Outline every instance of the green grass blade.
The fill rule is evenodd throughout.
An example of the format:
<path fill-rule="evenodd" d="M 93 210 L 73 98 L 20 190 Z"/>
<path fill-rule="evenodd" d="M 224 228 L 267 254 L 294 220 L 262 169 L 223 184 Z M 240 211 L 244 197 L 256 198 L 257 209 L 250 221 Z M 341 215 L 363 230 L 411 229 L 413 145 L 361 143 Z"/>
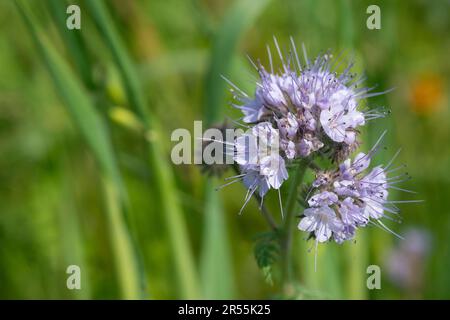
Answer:
<path fill-rule="evenodd" d="M 146 126 L 150 128 L 152 127 L 151 119 L 147 106 L 146 98 L 140 86 L 140 82 L 131 59 L 128 54 L 125 46 L 119 36 L 119 32 L 117 31 L 104 3 L 103 0 L 98 0 L 94 1 L 87 1 L 86 4 L 96 22 L 99 29 L 106 43 L 110 49 L 116 64 L 121 74 L 122 78 L 131 106 L 136 109 L 136 111 L 142 119 Z"/>
<path fill-rule="evenodd" d="M 345 275 L 345 284 L 347 293 L 346 298 L 353 299 L 367 299 L 366 276 L 365 271 L 368 265 L 368 252 L 367 254 L 368 243 L 367 238 L 364 232 L 360 232 L 358 235 L 356 244 L 345 247 L 345 270 L 347 271 Z M 356 39 L 355 27 L 353 19 L 352 8 L 355 6 L 348 0 L 341 0 L 339 3 L 339 10 L 342 17 L 342 22 L 340 25 L 340 45 L 346 50 L 350 52 L 356 48 L 354 48 Z"/>
<path fill-rule="evenodd" d="M 255 20 L 269 2 L 268 0 L 247 0 L 243 1 L 237 1 L 228 14 L 223 23 L 216 37 L 213 49 L 211 64 L 206 78 L 205 99 L 205 106 L 204 111 L 205 117 L 209 123 L 216 121 L 220 116 L 221 107 L 224 103 L 227 85 L 225 81 L 221 78 L 221 75 L 227 75 L 231 64 L 234 52 L 240 38 L 248 27 L 252 25 Z"/>
<path fill-rule="evenodd" d="M 82 290 L 74 290 L 73 295 L 76 299 L 90 299 L 92 296 L 91 284 L 89 280 L 90 273 L 86 257 L 85 242 L 80 223 L 80 212 L 78 212 L 73 195 L 75 190 L 71 186 L 72 181 L 76 178 L 76 173 L 64 171 L 65 167 L 59 165 L 59 170 L 62 177 L 60 182 L 58 180 L 58 190 L 60 190 L 62 185 L 62 198 L 58 214 L 60 222 L 60 234 L 62 235 L 62 239 L 61 243 L 65 265 L 77 264 L 82 269 Z M 64 159 L 67 164 L 67 159 L 68 158 Z"/>
<path fill-rule="evenodd" d="M 352 5 L 350 0 L 340 0 L 338 9 L 342 18 L 339 29 L 340 35 L 340 45 L 347 50 L 352 49 L 354 45 L 355 41 L 355 35 L 353 19 L 352 12 Z"/>
<path fill-rule="evenodd" d="M 90 147 L 100 166 L 107 206 L 108 220 L 110 234 L 120 286 L 123 298 L 140 298 L 140 280 L 137 259 L 125 221 L 123 213 L 126 196 L 105 124 L 100 116 L 96 111 L 83 87 L 73 75 L 70 69 L 38 26 L 37 22 L 22 1 L 16 1 L 17 6 L 25 21 L 29 31 L 35 41 L 37 48 L 49 71 L 56 88 L 73 120 Z"/>
<path fill-rule="evenodd" d="M 165 218 L 175 262 L 175 268 L 180 284 L 181 298 L 199 298 L 198 278 L 186 226 L 177 195 L 175 183 L 171 166 L 167 163 L 161 139 L 157 138 L 152 140 L 149 146 L 150 160 L 150 166 L 153 170 L 155 188 L 158 192 L 157 197 L 161 200 L 162 214 Z M 148 104 L 141 88 L 137 73 L 124 45 L 102 0 L 87 1 L 86 4 L 95 20 L 106 43 L 110 49 L 121 74 L 124 85 L 131 105 L 140 117 L 146 128 L 157 136 L 160 131 L 156 123 L 147 109 Z"/>
<path fill-rule="evenodd" d="M 71 30 L 67 29 L 66 24 L 67 15 L 66 14 L 66 9 L 68 5 L 66 1 L 56 0 L 48 0 L 48 7 L 57 27 L 57 29 L 60 33 L 61 37 L 65 44 L 70 55 L 73 59 L 77 71 L 79 72 L 84 84 L 89 88 L 94 88 L 94 83 L 91 70 L 91 58 L 89 55 L 81 34 L 81 30 Z"/>
<path fill-rule="evenodd" d="M 207 184 L 205 204 L 205 218 L 203 238 L 203 243 L 201 256 L 201 275 L 203 295 L 209 299 L 231 299 L 235 297 L 234 279 L 232 267 L 232 258 L 230 252 L 230 248 L 225 219 L 224 218 L 223 206 L 217 191 L 211 188 L 211 184 Z"/>
<path fill-rule="evenodd" d="M 226 86 L 226 82 L 220 77 L 229 71 L 233 55 L 239 40 L 244 35 L 247 28 L 251 26 L 256 17 L 261 13 L 268 1 L 249 0 L 235 3 L 225 17 L 214 40 L 210 65 L 205 84 L 205 98 L 204 113 L 207 125 L 219 121 L 222 107 L 225 103 L 224 101 Z M 202 260 L 201 270 L 202 274 L 202 287 L 205 296 L 212 299 L 229 299 L 234 297 L 235 291 L 233 284 L 235 280 L 232 269 L 232 257 L 229 249 L 226 222 L 224 218 L 223 207 L 218 193 L 211 189 L 211 185 L 219 183 L 207 178 L 205 182 L 206 189 L 205 200 L 204 225 L 205 229 L 201 256 Z"/>

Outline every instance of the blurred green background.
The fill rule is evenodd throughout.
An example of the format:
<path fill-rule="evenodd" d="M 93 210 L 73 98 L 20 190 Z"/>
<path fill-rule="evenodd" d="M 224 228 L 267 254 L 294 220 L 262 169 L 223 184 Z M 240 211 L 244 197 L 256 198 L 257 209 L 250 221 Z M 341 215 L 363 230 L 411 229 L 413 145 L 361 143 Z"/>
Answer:
<path fill-rule="evenodd" d="M 153 298 L 332 298 L 357 299 L 450 298 L 450 141 L 448 104 L 450 64 L 450 5 L 448 1 L 252 0 L 166 0 L 128 1 L 0 0 L 0 299 Z M 246 191 L 238 183 L 215 193 L 214 188 L 224 181 L 204 177 L 198 165 L 173 166 L 170 159 L 172 129 L 193 128 L 193 120 L 204 120 L 204 127 L 240 116 L 228 103 L 231 97 L 221 73 L 249 92 L 254 91 L 253 71 L 246 54 L 267 64 L 266 47 L 275 35 L 282 47 L 287 47 L 291 35 L 299 45 L 304 42 L 311 58 L 329 48 L 336 53 L 342 50 L 356 59 L 355 72 L 368 74 L 367 86 L 378 84 L 380 91 L 395 87 L 394 92 L 368 100 L 371 106 L 387 106 L 392 112 L 387 118 L 371 122 L 364 133 L 363 149 L 368 149 L 384 129 L 388 129 L 386 148 L 375 160 L 385 164 L 399 148 L 403 149 L 396 163 L 406 163 L 412 179 L 403 186 L 418 192 L 418 196 L 398 192 L 391 196 L 400 199 L 423 198 L 425 203 L 401 205 L 403 224 L 387 222 L 390 227 L 407 238 L 403 242 L 380 229 L 366 228 L 359 232 L 356 243 L 320 245 L 317 271 L 313 272 L 314 256 L 303 232 L 295 232 L 293 254 L 296 282 L 290 296 L 282 295 L 276 273 L 271 284 L 255 262 L 253 251 L 255 236 L 269 229 L 253 201 L 240 217 L 238 213 Z M 69 31 L 65 26 L 67 4 L 78 4 L 81 9 L 81 30 Z M 381 9 L 381 30 L 366 29 L 366 7 L 376 3 Z M 367 266 L 380 265 L 382 274 L 381 290 L 367 290 Z M 78 265 L 81 269 L 82 290 L 67 290 L 67 266 Z M 267 205 L 278 212 L 276 193 L 268 197 Z"/>

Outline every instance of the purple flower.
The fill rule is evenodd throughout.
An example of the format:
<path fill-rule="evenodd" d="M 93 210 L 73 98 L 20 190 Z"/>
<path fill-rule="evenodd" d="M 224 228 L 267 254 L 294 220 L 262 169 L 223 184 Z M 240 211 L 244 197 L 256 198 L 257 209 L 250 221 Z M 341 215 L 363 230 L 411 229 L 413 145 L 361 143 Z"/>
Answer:
<path fill-rule="evenodd" d="M 380 112 L 373 110 L 365 112 L 360 110 L 360 101 L 377 93 L 369 94 L 370 88 L 356 88 L 365 78 L 355 79 L 351 71 L 352 63 L 341 73 L 335 72 L 333 68 L 336 62 L 329 53 L 318 57 L 312 62 L 305 56 L 305 65 L 301 64 L 293 41 L 290 41 L 294 59 L 285 59 L 275 39 L 275 46 L 279 54 L 282 65 L 281 72 L 274 72 L 271 53 L 269 49 L 270 71 L 266 70 L 261 64 L 254 65 L 258 72 L 259 78 L 253 98 L 246 94 L 231 83 L 237 103 L 233 105 L 244 113 L 243 122 L 250 123 L 271 122 L 275 128 L 280 131 L 280 145 L 287 159 L 306 157 L 322 148 L 327 144 L 331 146 L 336 143 L 346 146 L 347 153 L 355 147 L 358 133 L 357 128 L 364 125 L 367 120 L 383 116 Z"/>
<path fill-rule="evenodd" d="M 256 96 L 255 94 L 255 99 L 247 99 L 249 98 L 244 99 L 245 103 L 244 105 L 238 107 L 240 108 L 244 115 L 243 121 L 247 123 L 254 123 L 261 119 L 267 110 L 264 108 L 262 99 L 259 93 L 257 92 Z"/>
<path fill-rule="evenodd" d="M 270 122 L 261 122 L 256 125 L 248 132 L 236 138 L 235 143 L 235 151 L 234 160 L 240 165 L 254 165 L 259 166 L 261 159 L 271 155 L 272 154 L 278 154 L 279 135 L 278 130 L 274 129 Z"/>
<path fill-rule="evenodd" d="M 258 167 L 254 166 L 242 166 L 241 168 L 244 175 L 243 180 L 244 185 L 253 193 L 255 190 L 259 190 L 259 194 L 262 198 L 270 188 L 269 180 L 264 176 L 260 174 Z"/>
<path fill-rule="evenodd" d="M 315 195 L 308 200 L 308 204 L 312 207 L 330 206 L 338 201 L 338 197 L 335 193 L 327 191 L 325 191 Z"/>
<path fill-rule="evenodd" d="M 340 244 L 354 238 L 357 230 L 370 224 L 375 225 L 395 234 L 381 220 L 385 218 L 397 221 L 399 212 L 396 203 L 417 201 L 388 201 L 389 189 L 411 192 L 394 186 L 406 179 L 405 175 L 388 177 L 390 173 L 401 168 L 390 169 L 391 164 L 397 155 L 385 166 L 369 167 L 372 158 L 379 148 L 381 137 L 368 153 L 357 153 L 353 159 L 349 156 L 359 148 L 358 136 L 361 128 L 370 120 L 385 116 L 378 110 L 363 110 L 361 106 L 364 99 L 387 92 L 371 93 L 372 88 L 361 86 L 366 77 L 356 78 L 351 71 L 353 63 L 349 63 L 342 72 L 336 69 L 343 64 L 340 57 L 335 58 L 327 52 L 310 61 L 303 46 L 304 64 L 301 61 L 292 38 L 289 56 L 284 57 L 275 38 L 275 45 L 282 67 L 274 70 L 271 51 L 268 47 L 270 68 L 266 68 L 259 63 L 252 62 L 259 76 L 253 94 L 247 94 L 230 81 L 225 79 L 231 86 L 235 102 L 233 106 L 243 113 L 243 126 L 249 128 L 248 132 L 225 144 L 233 148 L 233 159 L 239 172 L 229 184 L 242 180 L 247 190 L 241 211 L 255 194 L 263 207 L 264 196 L 272 189 L 278 190 L 280 208 L 283 216 L 280 188 L 288 178 L 287 166 L 304 166 L 302 170 L 314 168 L 316 176 L 305 200 L 307 204 L 297 228 L 309 233 L 309 237 L 315 239 L 316 255 L 318 243 L 333 241 Z M 324 170 L 312 162 L 318 157 L 330 159 L 334 167 Z M 268 219 L 272 228 L 277 229 L 276 223 Z M 293 188 L 299 187 L 298 182 L 294 181 Z M 262 210 L 267 218 L 267 210 Z"/>
<path fill-rule="evenodd" d="M 333 233 L 339 232 L 343 226 L 341 222 L 336 215 L 334 210 L 333 210 L 327 206 L 323 206 L 321 207 L 317 207 L 305 209 L 303 213 L 305 217 L 301 219 L 298 228 L 301 230 L 313 233 L 315 237 L 318 242 L 323 242 L 327 241 L 331 237 Z"/>
<path fill-rule="evenodd" d="M 235 148 L 234 160 L 239 164 L 241 173 L 237 178 L 242 178 L 244 184 L 248 190 L 244 203 L 243 209 L 253 194 L 257 191 L 262 199 L 270 189 L 279 189 L 283 183 L 288 177 L 284 158 L 280 156 L 278 147 L 279 139 L 279 135 L 278 130 L 273 128 L 271 122 L 261 122 L 256 125 L 248 132 L 241 136 L 236 138 L 234 146 Z"/>
<path fill-rule="evenodd" d="M 395 184 L 402 182 L 407 178 L 407 174 L 389 178 L 387 174 L 402 168 L 402 166 L 388 170 L 398 153 L 394 157 L 386 167 L 377 166 L 369 170 L 370 160 L 379 148 L 379 143 L 384 133 L 375 145 L 367 154 L 363 153 L 356 154 L 355 160 L 347 159 L 340 164 L 338 169 L 317 173 L 317 178 L 312 184 L 315 191 L 308 201 L 309 208 L 304 211 L 307 219 L 298 227 L 302 230 L 312 232 L 313 227 L 308 224 L 308 228 L 305 228 L 306 222 L 315 220 L 312 215 L 321 215 L 321 207 L 327 212 L 332 209 L 343 228 L 334 230 L 332 235 L 334 240 L 339 243 L 353 238 L 358 227 L 363 227 L 371 223 L 377 223 L 381 228 L 396 234 L 380 221 L 384 218 L 395 219 L 399 212 L 395 204 L 403 202 L 419 202 L 418 200 L 402 201 L 388 201 L 389 188 L 395 188 L 402 191 L 410 192 L 409 190 L 397 188 Z M 393 213 L 394 217 L 388 216 Z"/>
<path fill-rule="evenodd" d="M 359 206 L 355 204 L 355 199 L 351 198 L 352 197 L 348 197 L 338 203 L 337 211 L 339 212 L 342 222 L 346 225 L 351 225 L 355 227 L 368 225 L 367 224 L 369 220 L 369 216 L 366 212 L 361 210 Z"/>

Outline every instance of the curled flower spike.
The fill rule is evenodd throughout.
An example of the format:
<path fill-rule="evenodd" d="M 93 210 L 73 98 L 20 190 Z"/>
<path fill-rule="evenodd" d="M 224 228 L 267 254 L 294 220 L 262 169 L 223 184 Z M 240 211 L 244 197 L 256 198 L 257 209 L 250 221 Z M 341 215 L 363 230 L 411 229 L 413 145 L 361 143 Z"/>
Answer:
<path fill-rule="evenodd" d="M 389 169 L 398 154 L 398 151 L 388 165 L 384 166 L 379 165 L 369 170 L 371 159 L 378 149 L 383 134 L 375 145 L 367 154 L 363 153 L 357 154 L 354 159 L 348 159 L 341 163 L 337 169 L 323 172 L 317 172 L 315 181 L 313 182 L 314 192 L 307 202 L 310 207 L 305 210 L 298 226 L 300 230 L 310 232 L 311 236 L 316 239 L 316 243 L 332 240 L 338 243 L 353 239 L 358 227 L 364 227 L 369 224 L 376 225 L 398 236 L 380 220 L 386 218 L 394 220 L 389 214 L 398 215 L 399 210 L 396 206 L 397 203 L 414 202 L 421 202 L 421 200 L 395 201 L 388 201 L 389 188 L 408 192 L 412 191 L 396 187 L 397 184 L 409 179 L 408 173 L 389 177 L 390 173 L 401 169 L 405 166 Z"/>
<path fill-rule="evenodd" d="M 246 123 L 253 124 L 263 122 L 271 122 L 275 128 L 280 130 L 280 145 L 286 158 L 291 159 L 308 156 L 326 146 L 342 145 L 340 149 L 352 151 L 356 142 L 358 132 L 357 128 L 362 126 L 368 121 L 385 115 L 377 110 L 362 111 L 361 100 L 380 93 L 368 93 L 374 88 L 357 88 L 366 79 L 363 77 L 357 78 L 351 73 L 352 63 L 340 74 L 335 71 L 342 63 L 337 59 L 333 59 L 330 54 L 325 54 L 316 58 L 314 62 L 310 62 L 307 57 L 305 48 L 303 48 L 305 64 L 301 64 L 295 45 L 291 38 L 291 54 L 284 58 L 274 37 L 275 46 L 282 64 L 280 72 L 274 72 L 271 52 L 269 48 L 270 71 L 266 70 L 260 63 L 254 65 L 258 72 L 260 78 L 253 97 L 249 96 L 230 82 L 233 87 L 232 91 L 237 101 L 234 106 L 242 111 L 245 116 L 241 119 Z"/>
<path fill-rule="evenodd" d="M 322 155 L 330 152 L 330 157 L 334 159 L 346 158 L 358 145 L 357 139 L 358 129 L 369 120 L 382 117 L 383 113 L 376 110 L 362 111 L 361 101 L 370 96 L 383 93 L 369 93 L 373 88 L 357 87 L 365 80 L 364 76 L 357 79 L 351 72 L 352 62 L 341 72 L 337 71 L 342 63 L 341 57 L 334 59 L 329 53 L 318 56 L 313 62 L 309 61 L 304 45 L 303 50 L 304 63 L 302 65 L 294 42 L 291 37 L 290 53 L 284 57 L 275 37 L 273 40 L 282 66 L 278 71 L 274 70 L 271 49 L 267 48 L 270 64 L 269 71 L 259 63 L 251 61 L 259 76 L 255 91 L 252 96 L 244 92 L 229 80 L 224 78 L 230 85 L 236 102 L 232 105 L 243 112 L 242 121 L 250 128 L 248 132 L 234 141 L 234 160 L 239 166 L 239 172 L 235 181 L 242 180 L 248 191 L 245 197 L 243 209 L 255 191 L 262 200 L 270 189 L 279 190 L 282 184 L 289 177 L 285 166 L 296 160 L 317 155 L 319 150 Z"/>
<path fill-rule="evenodd" d="M 257 189 L 262 199 L 270 188 L 279 189 L 283 183 L 288 177 L 284 159 L 280 156 L 278 147 L 279 139 L 278 130 L 275 130 L 270 122 L 261 122 L 253 127 L 251 131 L 237 138 L 235 142 L 235 154 L 234 159 L 240 166 L 244 184 L 248 189 L 241 212 L 253 194 Z"/>
<path fill-rule="evenodd" d="M 303 63 L 291 37 L 289 54 L 284 55 L 274 37 L 274 45 L 281 64 L 279 70 L 274 68 L 271 49 L 267 47 L 269 67 L 264 67 L 261 63 L 250 60 L 258 74 L 255 91 L 249 95 L 224 77 L 231 87 L 234 99 L 233 106 L 243 112 L 238 125 L 248 128 L 247 132 L 229 141 L 224 142 L 227 156 L 232 156 L 237 174 L 224 180 L 232 180 L 219 188 L 241 180 L 247 190 L 240 214 L 253 196 L 259 201 L 261 212 L 273 230 L 282 232 L 275 232 L 282 248 L 289 248 L 296 196 L 307 169 L 315 171 L 316 177 L 307 193 L 305 207 L 297 228 L 308 233 L 315 241 L 316 262 L 318 243 L 333 241 L 339 244 L 354 239 L 357 229 L 371 224 L 397 235 L 383 223 L 382 218 L 398 221 L 399 209 L 395 204 L 405 202 L 420 202 L 416 200 L 402 201 L 388 200 L 390 189 L 413 193 L 412 191 L 396 187 L 397 184 L 409 179 L 408 174 L 390 175 L 404 167 L 390 168 L 398 153 L 393 158 L 386 166 L 379 165 L 369 169 L 372 158 L 379 149 L 384 133 L 369 152 L 356 154 L 353 159 L 349 156 L 359 148 L 359 131 L 368 121 L 386 116 L 381 109 L 368 109 L 362 104 L 368 98 L 389 92 L 371 92 L 375 87 L 370 88 L 362 86 L 366 76 L 357 77 L 352 73 L 353 61 L 343 67 L 343 56 L 334 57 L 328 52 L 310 61 L 303 45 Z M 286 205 L 288 218 L 279 227 L 263 203 L 264 198 L 271 189 L 277 190 L 282 217 L 284 217 L 280 189 L 289 176 L 287 167 L 296 170 L 290 183 Z M 323 170 L 313 162 L 316 157 L 327 158 L 334 166 L 330 169 Z M 289 259 L 285 258 L 289 250 L 283 250 L 282 268 L 284 281 L 289 278 Z"/>

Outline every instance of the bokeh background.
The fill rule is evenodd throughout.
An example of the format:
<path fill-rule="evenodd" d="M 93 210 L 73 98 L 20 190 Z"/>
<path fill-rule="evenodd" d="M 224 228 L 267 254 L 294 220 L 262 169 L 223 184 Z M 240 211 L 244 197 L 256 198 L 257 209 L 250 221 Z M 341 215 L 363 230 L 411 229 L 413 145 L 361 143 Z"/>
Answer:
<path fill-rule="evenodd" d="M 0 5 L 0 299 L 151 298 L 330 298 L 359 299 L 450 298 L 450 164 L 449 103 L 450 2 L 446 1 L 255 0 L 78 1 L 50 0 L 1 0 Z M 172 129 L 193 127 L 193 120 L 203 120 L 206 127 L 240 115 L 229 105 L 228 85 L 220 77 L 221 73 L 251 93 L 254 72 L 245 55 L 267 63 L 266 44 L 271 44 L 274 35 L 285 49 L 290 36 L 307 47 L 310 58 L 328 49 L 356 58 L 355 72 L 366 72 L 368 86 L 377 85 L 380 91 L 395 87 L 394 92 L 368 100 L 371 106 L 385 106 L 392 111 L 388 117 L 373 122 L 365 129 L 363 149 L 369 148 L 383 130 L 388 129 L 385 148 L 375 160 L 385 164 L 399 148 L 403 149 L 396 163 L 405 163 L 412 180 L 403 185 L 419 194 L 394 193 L 395 199 L 424 199 L 425 203 L 401 205 L 403 223 L 386 222 L 406 239 L 402 241 L 376 227 L 360 230 L 356 243 L 320 245 L 317 272 L 313 269 L 314 257 L 303 233 L 295 232 L 293 254 L 297 282 L 289 296 L 281 292 L 275 271 L 272 281 L 258 268 L 253 254 L 255 237 L 268 229 L 254 202 L 238 217 L 246 189 L 237 184 L 217 192 L 213 189 L 224 181 L 203 176 L 199 165 L 174 166 L 170 160 Z M 65 26 L 67 4 L 78 4 L 81 9 L 81 31 L 69 31 Z M 81 267 L 82 290 L 67 290 L 67 266 L 76 265 Z M 381 9 L 381 30 L 366 29 L 367 7 L 376 3 Z M 367 290 L 367 266 L 379 265 L 382 273 L 381 290 Z M 276 194 L 268 197 L 267 205 L 278 212 Z"/>

